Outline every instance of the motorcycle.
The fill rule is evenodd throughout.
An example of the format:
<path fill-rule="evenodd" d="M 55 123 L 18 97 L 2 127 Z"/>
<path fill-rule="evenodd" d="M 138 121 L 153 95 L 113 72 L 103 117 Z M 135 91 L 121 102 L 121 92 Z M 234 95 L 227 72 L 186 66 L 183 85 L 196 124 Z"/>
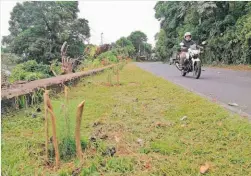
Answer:
<path fill-rule="evenodd" d="M 184 64 L 184 68 L 180 68 L 180 64 L 178 58 L 175 62 L 175 66 L 176 64 L 177 69 L 181 71 L 181 75 L 184 76 L 190 72 L 193 72 L 193 76 L 197 79 L 199 79 L 201 74 L 201 61 L 199 58 L 200 52 L 201 54 L 201 49 L 203 49 L 204 48 L 195 44 L 190 46 L 190 48 L 184 47 L 184 43 L 180 43 L 181 49 L 181 53 L 180 51 L 179 56 L 180 58 L 182 54 L 183 56 L 181 57 L 185 57 Z M 203 43 L 202 41 L 202 45 L 204 45 L 206 44 L 205 40 Z"/>

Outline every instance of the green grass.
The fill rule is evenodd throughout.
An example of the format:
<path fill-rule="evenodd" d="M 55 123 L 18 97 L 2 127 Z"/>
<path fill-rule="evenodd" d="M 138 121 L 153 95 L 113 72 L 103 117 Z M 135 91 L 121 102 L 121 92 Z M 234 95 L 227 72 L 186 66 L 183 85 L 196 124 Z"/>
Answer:
<path fill-rule="evenodd" d="M 110 71 L 91 77 L 83 79 L 76 87 L 71 87 L 70 94 L 69 114 L 71 134 L 69 136 L 73 139 L 77 106 L 82 100 L 86 100 L 81 129 L 84 152 L 84 161 L 82 165 L 74 156 L 61 161 L 61 168 L 56 172 L 50 167 L 46 166 L 43 159 L 44 151 L 44 128 L 43 113 L 38 114 L 36 119 L 28 115 L 35 110 L 31 108 L 22 110 L 12 115 L 2 117 L 2 175 L 69 175 L 74 172 L 83 175 L 176 175 L 199 175 L 199 167 L 206 162 L 210 162 L 210 169 L 206 175 L 214 176 L 245 175 L 251 175 L 251 124 L 237 115 L 233 115 L 217 105 L 177 86 L 142 70 L 129 63 L 120 73 L 120 86 L 107 86 L 107 78 Z M 62 107 L 64 101 L 62 93 L 58 98 L 52 99 L 57 119 L 57 133 L 60 143 L 66 138 L 66 129 Z M 115 147 L 117 151 L 113 157 L 103 154 L 108 147 Z M 92 135 L 98 140 L 94 143 L 88 140 Z M 71 141 L 66 141 L 74 150 L 75 144 Z M 184 121 L 179 120 L 184 116 L 188 116 Z M 137 139 L 142 139 L 143 143 L 139 144 Z M 111 81 L 116 82 L 115 74 Z M 71 155 L 76 151 L 70 151 Z"/>

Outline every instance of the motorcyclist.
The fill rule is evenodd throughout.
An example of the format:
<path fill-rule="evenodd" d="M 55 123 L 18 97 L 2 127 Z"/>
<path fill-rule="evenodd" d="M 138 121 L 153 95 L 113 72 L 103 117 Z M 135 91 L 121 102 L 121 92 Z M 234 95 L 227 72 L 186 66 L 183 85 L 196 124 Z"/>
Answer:
<path fill-rule="evenodd" d="M 184 45 L 181 47 L 186 47 L 187 49 L 191 47 L 189 46 L 196 44 L 192 39 L 192 36 L 190 32 L 186 32 L 184 36 L 184 40 L 182 42 Z M 186 57 L 186 53 L 182 52 L 180 56 L 180 64 L 181 68 L 184 68 L 184 62 Z"/>

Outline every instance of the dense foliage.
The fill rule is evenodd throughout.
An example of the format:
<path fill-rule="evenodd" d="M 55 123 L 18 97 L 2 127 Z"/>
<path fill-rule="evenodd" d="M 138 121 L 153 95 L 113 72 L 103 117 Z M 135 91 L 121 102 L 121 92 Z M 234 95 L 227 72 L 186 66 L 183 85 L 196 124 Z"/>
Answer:
<path fill-rule="evenodd" d="M 152 51 L 151 45 L 147 43 L 147 39 L 146 34 L 140 31 L 134 31 L 127 37 L 123 37 L 119 38 L 116 42 L 111 44 L 108 51 L 98 54 L 97 53 L 99 48 L 103 46 L 99 47 L 94 45 L 88 45 L 86 46 L 84 54 L 86 59 L 85 64 L 88 64 L 87 65 L 92 61 L 94 66 L 95 65 L 100 65 L 98 64 L 106 65 L 111 63 L 115 63 L 122 59 L 124 59 L 133 58 L 137 56 L 137 54 L 143 55 L 146 54 L 150 54 Z"/>
<path fill-rule="evenodd" d="M 139 31 L 135 31 L 131 33 L 128 37 L 128 38 L 132 43 L 135 49 L 136 53 L 144 54 L 149 53 L 147 54 L 151 53 L 151 45 L 147 43 L 147 38 L 146 34 L 142 33 L 144 32 Z"/>
<path fill-rule="evenodd" d="M 115 46 L 117 53 L 123 56 L 124 57 L 133 57 L 134 53 L 135 55 L 136 50 L 131 40 L 130 40 L 125 37 L 121 37 L 120 39 L 116 41 Z"/>
<path fill-rule="evenodd" d="M 156 51 L 157 55 L 163 60 L 168 59 L 177 49 L 180 42 L 183 38 L 184 33 L 187 31 L 191 32 L 194 40 L 199 44 L 206 39 L 208 43 L 205 49 L 206 51 L 203 60 L 208 63 L 215 61 L 227 64 L 237 64 L 241 63 L 246 64 L 251 64 L 251 2 L 229 1 L 215 2 L 199 1 L 195 2 L 181 1 L 177 2 L 168 1 L 166 2 L 157 2 L 155 6 L 155 16 L 160 22 L 161 30 L 157 36 Z"/>
<path fill-rule="evenodd" d="M 35 60 L 31 60 L 24 63 L 16 65 L 14 69 L 12 71 L 10 78 L 9 77 L 10 82 L 14 82 L 20 80 L 32 81 L 35 80 L 40 79 L 47 78 L 51 76 L 52 76 L 52 74 L 50 70 L 50 67 L 47 65 L 41 64 L 43 63 L 38 64 Z"/>
<path fill-rule="evenodd" d="M 9 28 L 10 34 L 9 36 L 4 36 L 2 40 L 2 44 L 7 45 L 11 52 L 24 57 L 24 60 L 29 60 L 36 59 L 36 61 L 47 64 L 54 59 L 60 59 L 60 48 L 65 40 L 69 44 L 68 55 L 72 57 L 82 55 L 84 48 L 84 40 L 90 36 L 90 31 L 87 19 L 77 18 L 77 14 L 79 11 L 77 1 L 60 2 L 60 1 L 29 1 L 21 3 L 17 3 L 11 13 L 11 18 L 9 22 L 10 26 Z"/>

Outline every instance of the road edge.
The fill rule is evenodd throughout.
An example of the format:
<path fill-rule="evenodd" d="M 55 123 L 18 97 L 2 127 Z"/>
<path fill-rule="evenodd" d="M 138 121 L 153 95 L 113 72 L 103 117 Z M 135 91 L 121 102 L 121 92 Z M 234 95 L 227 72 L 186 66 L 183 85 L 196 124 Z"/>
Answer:
<path fill-rule="evenodd" d="M 251 123 L 251 115 L 241 110 L 239 110 L 222 102 L 219 101 L 213 102 L 212 101 L 213 101 L 213 97 L 212 99 L 211 97 L 195 91 L 193 89 L 189 88 L 188 87 L 174 81 L 169 81 L 179 86 L 184 88 L 190 92 L 194 93 L 198 95 L 211 101 L 212 103 L 214 103 L 219 105 L 231 112 L 239 115 L 243 118 L 244 118 L 250 121 Z"/>
<path fill-rule="evenodd" d="M 211 97 L 195 91 L 196 90 L 194 90 L 174 81 L 167 80 L 167 79 L 161 76 L 156 75 L 153 73 L 140 67 L 136 64 L 137 67 L 152 74 L 157 77 L 163 78 L 165 80 L 175 84 L 181 87 L 182 87 L 190 92 L 191 92 L 200 96 L 207 99 L 213 103 L 217 104 L 229 111 L 236 114 L 240 115 L 242 118 L 246 119 L 251 122 L 251 114 L 249 114 L 241 110 L 239 110 L 222 102 L 219 101 L 213 102 L 213 98 L 211 98 Z"/>

